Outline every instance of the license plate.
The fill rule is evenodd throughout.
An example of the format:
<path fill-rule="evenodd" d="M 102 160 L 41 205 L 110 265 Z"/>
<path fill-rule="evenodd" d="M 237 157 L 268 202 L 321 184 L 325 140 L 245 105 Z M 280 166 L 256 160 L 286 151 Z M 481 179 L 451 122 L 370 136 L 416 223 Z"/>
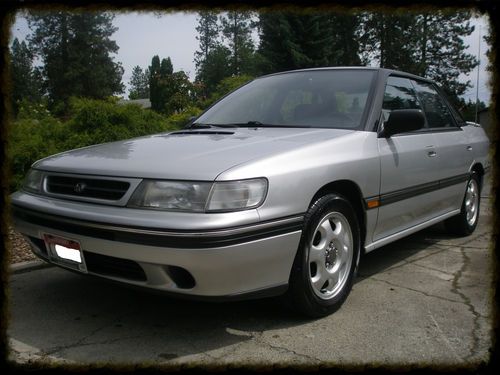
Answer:
<path fill-rule="evenodd" d="M 82 272 L 87 272 L 87 270 L 83 254 L 80 243 L 76 240 L 61 237 L 49 234 L 44 234 L 43 237 L 48 249 L 49 259 L 56 264 Z"/>

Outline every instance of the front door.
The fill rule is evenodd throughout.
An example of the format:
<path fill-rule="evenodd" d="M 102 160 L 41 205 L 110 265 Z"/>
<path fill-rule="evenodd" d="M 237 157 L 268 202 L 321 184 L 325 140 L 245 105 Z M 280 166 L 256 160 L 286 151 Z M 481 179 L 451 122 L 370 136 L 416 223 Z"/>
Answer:
<path fill-rule="evenodd" d="M 438 190 L 440 175 L 440 156 L 437 149 L 437 142 L 435 134 L 427 129 L 394 135 L 388 138 L 378 138 L 381 169 L 380 203 L 377 223 L 373 238 L 373 242 L 428 220 L 436 216 L 436 206 L 439 202 Z M 422 109 L 420 102 L 409 79 L 400 77 L 389 76 L 385 90 L 381 121 L 386 121 L 391 111 L 398 109 Z"/>

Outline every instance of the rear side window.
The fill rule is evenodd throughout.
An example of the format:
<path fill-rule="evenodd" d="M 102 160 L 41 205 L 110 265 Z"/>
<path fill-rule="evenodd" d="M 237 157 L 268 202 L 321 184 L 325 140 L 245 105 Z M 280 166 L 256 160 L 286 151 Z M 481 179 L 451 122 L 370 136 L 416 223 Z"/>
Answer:
<path fill-rule="evenodd" d="M 436 90 L 432 84 L 426 82 L 412 81 L 415 87 L 419 99 L 422 104 L 429 128 L 438 128 L 455 127 L 456 124 L 444 100 Z"/>
<path fill-rule="evenodd" d="M 409 79 L 400 77 L 395 77 L 391 76 L 388 77 L 384 95 L 382 110 L 382 121 L 384 122 L 388 120 L 389 115 L 392 110 L 409 109 L 422 109 L 420 105 L 415 91 Z"/>

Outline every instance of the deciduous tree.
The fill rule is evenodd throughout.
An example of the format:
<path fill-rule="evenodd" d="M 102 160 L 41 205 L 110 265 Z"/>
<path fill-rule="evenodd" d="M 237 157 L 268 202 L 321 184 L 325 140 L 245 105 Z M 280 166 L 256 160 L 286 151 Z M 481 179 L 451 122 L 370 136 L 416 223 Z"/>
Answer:
<path fill-rule="evenodd" d="M 194 88 L 187 75 L 184 71 L 174 72 L 172 63 L 170 57 L 164 58 L 160 61 L 159 56 L 153 56 L 150 68 L 149 66 L 150 76 L 150 92 L 151 108 L 156 111 L 167 114 L 179 113 L 189 106 L 193 101 Z"/>

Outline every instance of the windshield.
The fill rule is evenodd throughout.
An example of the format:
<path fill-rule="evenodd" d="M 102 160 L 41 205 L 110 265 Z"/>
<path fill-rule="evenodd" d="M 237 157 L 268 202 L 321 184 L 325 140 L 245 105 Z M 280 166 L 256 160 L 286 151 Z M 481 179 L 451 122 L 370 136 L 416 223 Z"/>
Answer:
<path fill-rule="evenodd" d="M 223 126 L 298 127 L 310 127 L 356 129 L 361 127 L 361 120 L 366 106 L 369 93 L 375 73 L 371 70 L 349 70 L 322 70 L 294 72 L 263 77 L 255 80 L 235 91 L 213 106 L 195 121 L 197 125 Z"/>

